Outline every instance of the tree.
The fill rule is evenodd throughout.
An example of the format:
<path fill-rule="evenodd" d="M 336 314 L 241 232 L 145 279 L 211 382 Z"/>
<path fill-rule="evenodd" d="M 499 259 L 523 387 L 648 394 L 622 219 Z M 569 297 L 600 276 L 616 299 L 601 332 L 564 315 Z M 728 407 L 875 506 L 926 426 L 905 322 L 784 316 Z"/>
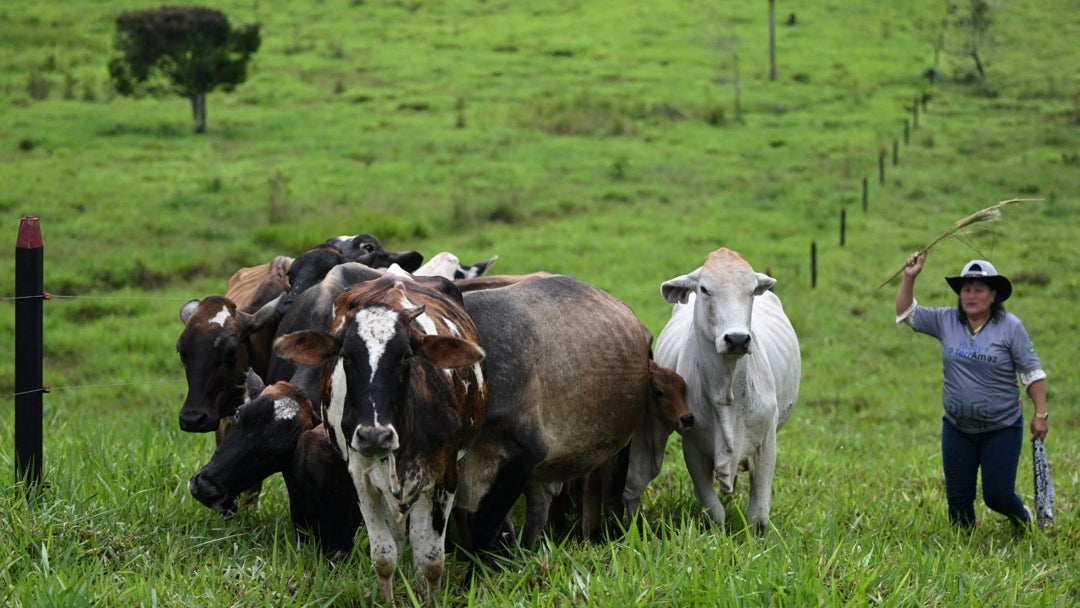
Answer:
<path fill-rule="evenodd" d="M 124 12 L 117 17 L 114 47 L 122 54 L 110 61 L 108 67 L 111 79 L 117 92 L 125 96 L 174 94 L 190 99 L 197 134 L 206 131 L 206 95 L 218 87 L 228 93 L 246 80 L 248 60 L 257 51 L 261 41 L 258 23 L 233 29 L 222 11 L 201 7 L 162 7 L 157 9 Z"/>
<path fill-rule="evenodd" d="M 945 0 L 947 19 L 951 19 L 953 28 L 959 32 L 963 39 L 959 45 L 958 52 L 972 59 L 976 73 L 981 84 L 985 85 L 987 80 L 984 65 L 982 60 L 981 51 L 990 39 L 990 29 L 992 24 L 991 5 L 988 0 L 967 0 L 962 7 L 960 2 L 953 0 Z"/>

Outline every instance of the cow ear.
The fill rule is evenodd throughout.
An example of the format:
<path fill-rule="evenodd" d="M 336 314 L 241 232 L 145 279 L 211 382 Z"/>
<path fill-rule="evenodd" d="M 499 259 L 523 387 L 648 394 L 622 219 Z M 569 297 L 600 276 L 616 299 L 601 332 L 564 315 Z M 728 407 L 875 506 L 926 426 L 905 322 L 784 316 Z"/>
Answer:
<path fill-rule="evenodd" d="M 485 354 L 482 348 L 472 341 L 446 336 L 426 335 L 419 341 L 418 350 L 437 365 L 442 368 L 457 368 L 466 367 L 482 360 Z"/>
<path fill-rule="evenodd" d="M 665 282 L 661 286 L 662 297 L 669 303 L 673 304 L 677 303 L 686 304 L 690 294 L 696 290 L 699 284 L 699 280 L 700 268 L 689 274 L 680 276 Z"/>
<path fill-rule="evenodd" d="M 339 352 L 340 345 L 336 338 L 328 334 L 309 330 L 304 330 L 287 334 L 276 339 L 274 343 L 274 350 L 280 356 L 302 366 L 313 367 L 318 365 Z"/>
<path fill-rule="evenodd" d="M 474 264 L 465 271 L 466 278 L 480 276 L 484 275 L 495 263 L 499 256 L 493 256 L 487 260 Z"/>
<path fill-rule="evenodd" d="M 758 281 L 757 287 L 754 291 L 754 295 L 758 296 L 770 289 L 775 285 L 776 281 L 774 278 L 762 273 L 756 273 Z"/>
<path fill-rule="evenodd" d="M 200 299 L 192 299 L 185 303 L 180 310 L 179 314 L 180 318 L 185 325 L 198 307 L 200 303 Z"/>

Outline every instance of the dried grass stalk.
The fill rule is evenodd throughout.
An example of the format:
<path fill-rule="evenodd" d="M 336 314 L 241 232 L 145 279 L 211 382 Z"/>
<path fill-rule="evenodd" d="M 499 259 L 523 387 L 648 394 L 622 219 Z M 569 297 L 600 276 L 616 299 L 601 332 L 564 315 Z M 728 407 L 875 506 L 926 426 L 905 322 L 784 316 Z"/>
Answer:
<path fill-rule="evenodd" d="M 935 245 L 945 239 L 955 236 L 964 229 L 976 224 L 1001 219 L 1001 209 L 1007 206 L 1027 201 L 1039 201 L 1044 199 L 1038 198 L 1015 198 L 1013 199 L 1005 200 L 960 219 L 925 246 L 918 251 L 917 255 L 921 255 L 927 252 Z M 878 291 L 891 282 L 904 271 L 904 265 L 877 287 Z"/>

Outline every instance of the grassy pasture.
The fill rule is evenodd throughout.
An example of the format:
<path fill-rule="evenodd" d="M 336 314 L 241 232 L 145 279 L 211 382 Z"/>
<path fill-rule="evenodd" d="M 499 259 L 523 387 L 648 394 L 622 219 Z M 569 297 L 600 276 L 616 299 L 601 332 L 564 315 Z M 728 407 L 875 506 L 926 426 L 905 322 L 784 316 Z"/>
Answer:
<path fill-rule="evenodd" d="M 235 24 L 261 22 L 264 41 L 247 84 L 209 97 L 209 132 L 194 136 L 187 102 L 178 98 L 130 100 L 109 94 L 105 70 L 116 13 L 144 3 L 63 0 L 0 7 L 0 218 L 13 242 L 22 215 L 40 216 L 46 248 L 45 289 L 60 296 L 46 303 L 45 377 L 45 493 L 29 505 L 14 490 L 0 494 L 0 593 L 5 605 L 369 605 L 375 584 L 362 532 L 355 553 L 333 564 L 294 540 L 281 479 L 271 480 L 259 507 L 225 521 L 189 498 L 186 480 L 211 455 L 212 438 L 181 433 L 175 423 L 185 384 L 174 349 L 183 301 L 222 292 L 232 270 L 311 247 L 331 235 L 370 232 L 392 248 L 455 252 L 466 262 L 499 255 L 496 272 L 556 271 L 575 275 L 622 297 L 657 334 L 670 309 L 659 297 L 658 283 L 693 269 L 719 245 L 741 251 L 760 270 L 769 269 L 801 340 L 804 368 L 800 404 L 781 435 L 770 532 L 760 537 L 734 537 L 709 527 L 699 513 L 673 437 L 666 468 L 646 498 L 647 532 L 597 546 L 561 536 L 468 584 L 464 560 L 451 559 L 444 600 L 449 605 L 833 605 L 1064 606 L 1078 603 L 1077 446 L 1076 314 L 1080 159 L 1080 77 L 1075 70 L 1080 19 L 1068 1 L 996 2 L 990 40 L 982 47 L 989 81 L 975 83 L 969 58 L 945 53 L 934 84 L 926 80 L 943 3 L 777 2 L 781 22 L 794 11 L 797 24 L 778 27 L 779 79 L 767 81 L 765 3 L 529 2 L 342 0 L 219 2 Z M 1020 536 L 979 505 L 980 527 L 971 538 L 955 536 L 946 522 L 939 457 L 939 365 L 934 341 L 891 326 L 893 287 L 874 290 L 910 254 L 962 215 L 1018 195 L 1045 199 L 1011 208 L 993 229 L 936 246 L 918 290 L 919 301 L 947 304 L 954 298 L 941 279 L 972 257 L 990 257 L 1017 288 L 1008 308 L 1024 319 L 1047 369 L 1058 520 L 1049 532 Z M 399 603 L 411 603 L 417 576 L 407 564 L 396 585 Z M 0 354 L 0 396 L 13 394 L 13 356 Z M 907 143 L 901 139 L 914 99 L 929 96 Z M 0 478 L 13 487 L 13 446 L 0 448 Z M 736 52 L 741 70 L 742 121 L 735 120 L 733 84 Z M 13 353 L 13 305 L 0 316 L 0 335 Z M 1024 452 L 1018 488 L 1031 501 L 1030 454 Z M 13 406 L 0 415 L 0 437 L 13 436 Z M 811 289 L 810 243 L 818 245 L 818 285 Z M 878 182 L 877 159 L 882 148 L 888 155 L 884 184 Z M 847 210 L 846 243 L 839 246 L 840 210 Z M 861 209 L 862 178 L 869 178 L 869 208 Z M 4 257 L 0 277 L 13 277 L 12 258 Z M 892 141 L 899 140 L 899 164 L 891 164 Z"/>

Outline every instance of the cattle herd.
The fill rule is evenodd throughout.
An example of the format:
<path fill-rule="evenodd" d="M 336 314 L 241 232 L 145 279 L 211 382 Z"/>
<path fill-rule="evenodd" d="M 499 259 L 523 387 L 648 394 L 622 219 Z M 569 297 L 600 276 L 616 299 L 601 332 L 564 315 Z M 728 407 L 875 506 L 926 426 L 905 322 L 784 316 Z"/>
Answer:
<path fill-rule="evenodd" d="M 530 548 L 546 530 L 554 499 L 572 495 L 584 537 L 596 538 L 634 520 L 648 484 L 659 474 L 669 434 L 678 431 L 698 502 L 718 525 L 726 518 L 716 490 L 733 494 L 737 472 L 750 472 L 748 520 L 761 529 L 768 525 L 777 431 L 788 418 L 797 396 L 800 376 L 799 343 L 767 275 L 755 272 L 739 254 L 723 248 L 711 253 L 699 269 L 661 284 L 661 295 L 673 305 L 672 317 L 655 340 L 627 305 L 602 290 L 569 276 L 539 272 L 527 275 L 488 275 L 495 258 L 468 267 L 446 251 L 424 263 L 420 252 L 387 252 L 371 234 L 333 238 L 302 254 L 239 270 L 229 281 L 225 295 L 189 301 L 179 311 L 184 327 L 177 344 L 189 387 L 178 419 L 184 432 L 216 432 L 217 447 L 209 462 L 191 477 L 188 489 L 199 502 L 226 515 L 257 499 L 264 479 L 282 473 L 295 528 L 332 556 L 350 551 L 361 526 L 366 532 L 382 601 L 393 602 L 392 580 L 403 543 L 408 537 L 416 572 L 424 577 L 429 601 L 440 593 L 448 544 L 483 556 L 513 543 Z M 525 519 L 518 530 L 510 511 L 523 496 Z"/>

